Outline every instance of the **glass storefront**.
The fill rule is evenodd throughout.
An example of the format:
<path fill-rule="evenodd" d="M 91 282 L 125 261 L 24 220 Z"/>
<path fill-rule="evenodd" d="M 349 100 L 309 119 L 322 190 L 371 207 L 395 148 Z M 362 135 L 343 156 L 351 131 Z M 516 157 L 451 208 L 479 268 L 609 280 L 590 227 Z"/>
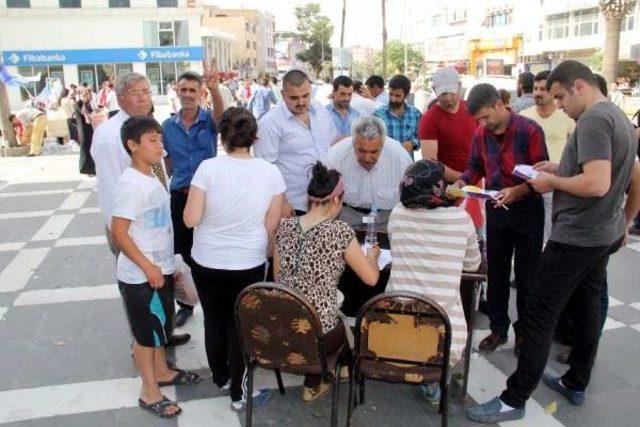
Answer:
<path fill-rule="evenodd" d="M 36 76 L 39 72 L 41 75 L 40 81 L 29 84 L 21 92 L 21 96 L 23 100 L 26 100 L 42 91 L 45 87 L 48 79 L 51 80 L 59 80 L 63 86 L 65 85 L 62 65 L 53 65 L 49 66 L 18 66 L 17 69 L 19 75 L 26 77 Z"/>
<path fill-rule="evenodd" d="M 78 64 L 78 81 L 80 85 L 87 83 L 95 91 L 99 90 L 101 83 L 108 79 L 115 80 L 119 75 L 133 71 L 133 67 L 132 63 L 119 63 L 115 64 L 111 63 L 106 63 L 102 64 Z"/>
<path fill-rule="evenodd" d="M 184 72 L 190 70 L 190 62 L 179 62 L 175 63 L 171 62 L 164 62 L 162 63 L 146 63 L 146 73 L 150 83 L 153 95 L 166 95 L 167 91 L 167 88 L 171 81 L 176 80 Z"/>

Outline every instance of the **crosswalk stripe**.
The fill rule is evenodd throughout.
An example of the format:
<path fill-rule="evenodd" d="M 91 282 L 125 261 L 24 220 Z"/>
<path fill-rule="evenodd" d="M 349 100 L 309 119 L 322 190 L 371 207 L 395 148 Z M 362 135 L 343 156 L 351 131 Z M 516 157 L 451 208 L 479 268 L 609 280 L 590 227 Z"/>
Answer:
<path fill-rule="evenodd" d="M 33 191 L 11 192 L 4 192 L 0 193 L 0 198 L 25 197 L 43 196 L 48 195 L 66 194 L 70 193 L 74 191 L 73 189 L 61 189 L 57 190 L 41 190 Z"/>
<path fill-rule="evenodd" d="M 51 216 L 32 238 L 31 241 L 55 240 L 59 238 L 73 218 L 75 216 L 72 214 L 66 214 L 62 215 L 55 215 Z"/>
<path fill-rule="evenodd" d="M 50 289 L 27 291 L 21 293 L 15 300 L 13 306 L 24 306 L 46 304 L 65 303 L 70 302 L 87 301 L 119 298 L 120 294 L 117 285 L 113 284 L 102 285 L 86 287 L 73 287 Z"/>
<path fill-rule="evenodd" d="M 0 423 L 18 422 L 35 419 L 133 407 L 137 407 L 141 384 L 140 378 L 123 378 L 115 379 L 58 385 L 24 389 L 19 389 L 0 392 Z M 175 399 L 175 386 L 161 388 L 163 392 L 169 399 Z"/>
<path fill-rule="evenodd" d="M 84 246 L 87 245 L 96 245 L 107 244 L 107 240 L 105 235 L 101 235 L 97 236 L 82 237 L 70 238 L 62 238 L 57 240 L 54 247 Z"/>
<path fill-rule="evenodd" d="M 19 252 L 10 263 L 0 274 L 0 293 L 17 291 L 22 290 L 32 276 L 34 270 L 39 267 L 41 263 L 51 249 L 49 248 L 33 248 L 29 249 L 24 249 Z"/>

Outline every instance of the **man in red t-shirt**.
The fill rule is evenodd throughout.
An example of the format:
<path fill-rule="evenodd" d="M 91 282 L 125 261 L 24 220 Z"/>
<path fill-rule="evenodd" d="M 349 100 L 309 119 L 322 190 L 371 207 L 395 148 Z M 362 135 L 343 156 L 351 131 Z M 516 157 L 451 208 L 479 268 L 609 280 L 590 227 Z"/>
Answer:
<path fill-rule="evenodd" d="M 424 159 L 438 160 L 445 165 L 445 179 L 449 182 L 455 182 L 466 169 L 471 147 L 473 131 L 476 126 L 476 120 L 468 113 L 466 102 L 460 98 L 460 82 L 459 75 L 453 67 L 440 68 L 434 76 L 432 86 L 438 100 L 422 117 L 419 124 L 418 134 L 420 139 L 422 155 Z"/>
<path fill-rule="evenodd" d="M 477 124 L 475 118 L 468 112 L 466 103 L 459 95 L 461 87 L 459 76 L 454 67 L 440 68 L 435 74 L 432 83 L 433 90 L 437 96 L 437 102 L 430 107 L 420 120 L 418 131 L 423 159 L 437 160 L 445 165 L 445 180 L 451 183 L 458 180 L 467 167 L 471 146 L 473 132 Z M 466 209 L 472 218 L 477 229 L 483 225 L 483 218 L 480 204 L 477 200 L 469 199 L 466 204 Z"/>

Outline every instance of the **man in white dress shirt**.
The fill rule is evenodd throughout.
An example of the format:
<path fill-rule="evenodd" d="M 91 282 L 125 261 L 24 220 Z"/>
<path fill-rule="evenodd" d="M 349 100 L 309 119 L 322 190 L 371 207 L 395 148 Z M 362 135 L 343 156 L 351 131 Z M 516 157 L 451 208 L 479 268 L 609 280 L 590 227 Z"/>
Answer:
<path fill-rule="evenodd" d="M 130 157 L 123 147 L 120 134 L 121 127 L 125 120 L 131 116 L 138 115 L 149 115 L 152 105 L 151 90 L 147 78 L 142 74 L 131 72 L 119 76 L 115 83 L 114 88 L 120 108 L 119 112 L 98 127 L 95 131 L 91 148 L 91 155 L 95 163 L 99 204 L 107 227 L 110 227 L 113 204 L 117 188 L 117 183 L 123 171 L 130 163 Z M 110 233 L 106 232 L 110 240 Z"/>
<path fill-rule="evenodd" d="M 105 221 L 107 237 L 111 251 L 116 254 L 116 248 L 112 241 L 110 233 L 111 218 L 119 179 L 123 171 L 130 163 L 130 157 L 123 147 L 120 131 L 125 120 L 132 116 L 145 116 L 150 114 L 152 107 L 151 89 L 147 78 L 141 74 L 132 72 L 121 75 L 117 78 L 114 87 L 120 109 L 116 114 L 97 128 L 94 134 L 91 149 L 91 155 L 95 162 L 99 205 Z M 190 334 L 172 334 L 168 339 L 168 346 L 184 345 L 190 338 Z"/>
<path fill-rule="evenodd" d="M 399 185 L 406 169 L 412 162 L 410 155 L 398 142 L 386 136 L 386 129 L 382 120 L 374 116 L 364 116 L 356 119 L 352 125 L 352 136 L 337 143 L 328 151 L 325 163 L 328 167 L 338 170 L 344 178 L 345 190 L 340 218 L 355 228 L 363 228 L 362 218 L 370 213 L 373 207 L 377 210 L 377 226 L 379 231 L 385 232 L 390 212 L 399 201 Z"/>
<path fill-rule="evenodd" d="M 254 146 L 255 155 L 275 164 L 280 170 L 284 178 L 287 189 L 283 212 L 284 217 L 304 214 L 307 210 L 307 189 L 310 178 L 310 169 L 318 161 L 323 159 L 328 149 L 339 137 L 329 112 L 319 104 L 312 103 L 312 86 L 309 77 L 301 70 L 291 70 L 283 77 L 282 102 L 268 112 L 260 119 L 258 129 L 258 140 Z"/>

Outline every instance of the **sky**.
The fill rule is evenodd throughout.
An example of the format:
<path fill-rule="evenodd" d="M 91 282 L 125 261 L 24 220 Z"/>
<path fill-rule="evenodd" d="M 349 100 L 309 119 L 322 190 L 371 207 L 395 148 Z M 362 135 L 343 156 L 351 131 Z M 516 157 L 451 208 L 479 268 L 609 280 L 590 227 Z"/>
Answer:
<path fill-rule="evenodd" d="M 345 47 L 357 45 L 380 48 L 382 43 L 382 35 L 381 2 L 377 0 L 347 0 L 347 5 L 345 25 Z M 295 30 L 296 22 L 293 10 L 295 6 L 303 5 L 315 0 L 275 0 L 268 2 L 264 0 L 204 0 L 205 4 L 213 5 L 224 8 L 236 8 L 259 9 L 272 13 L 275 17 L 276 31 L 282 31 Z M 321 4 L 321 13 L 330 18 L 334 27 L 334 34 L 332 38 L 332 46 L 339 47 L 342 6 L 342 0 L 316 0 L 314 1 Z M 389 7 L 393 2 L 387 2 L 387 24 L 388 40 L 400 39 L 400 27 L 391 23 L 397 22 L 397 13 Z"/>

